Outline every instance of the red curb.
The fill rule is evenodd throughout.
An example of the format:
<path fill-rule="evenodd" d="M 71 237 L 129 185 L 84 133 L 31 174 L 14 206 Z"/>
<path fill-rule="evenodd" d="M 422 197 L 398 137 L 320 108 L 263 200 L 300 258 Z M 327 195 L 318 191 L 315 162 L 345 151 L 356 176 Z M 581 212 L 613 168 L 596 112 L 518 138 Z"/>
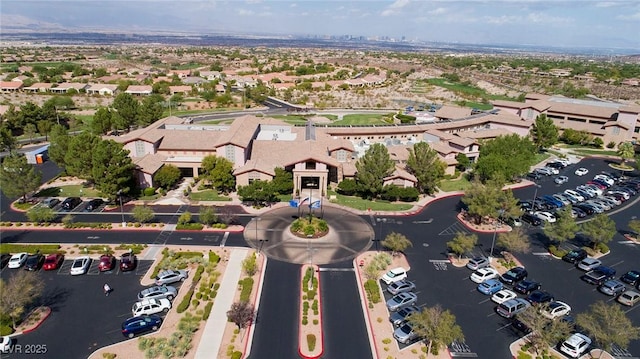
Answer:
<path fill-rule="evenodd" d="M 307 359 L 317 359 L 321 357 L 324 353 L 324 338 L 322 329 L 320 332 L 320 339 L 318 344 L 320 345 L 320 353 L 315 356 L 308 356 L 302 353 L 302 346 L 303 344 L 301 336 L 302 329 L 301 318 L 299 318 L 299 334 L 298 332 L 299 340 L 298 353 L 302 358 Z M 320 275 L 317 276 L 318 282 L 318 289 L 317 293 L 318 297 L 318 302 L 319 324 L 320 328 L 322 328 L 322 311 L 321 294 Z M 307 270 L 306 269 L 304 264 L 301 268 L 301 278 L 304 278 L 303 270 Z M 300 314 L 302 311 L 302 298 L 300 298 L 299 302 L 299 306 Z M 312 265 L 315 271 L 318 272 L 318 266 Z M 302 290 L 299 291 L 302 292 Z"/>
<path fill-rule="evenodd" d="M 50 315 L 52 311 L 50 307 L 46 307 L 47 311 L 43 318 L 41 318 L 39 322 L 33 327 L 25 330 L 21 333 L 26 334 L 27 334 L 32 332 L 38 328 Z"/>
<path fill-rule="evenodd" d="M 456 217 L 458 220 L 460 222 L 468 229 L 475 232 L 482 233 L 494 233 L 494 232 L 499 233 L 503 233 L 510 232 L 506 229 L 502 229 L 486 230 L 479 230 L 474 228 L 470 226 L 464 221 L 460 219 L 461 213 L 457 213 Z"/>
<path fill-rule="evenodd" d="M 372 338 L 375 351 L 375 357 L 378 357 L 378 350 L 379 350 L 377 346 L 375 332 L 372 325 L 371 319 L 368 308 L 368 299 L 365 292 L 364 294 L 364 289 L 363 287 L 364 283 L 362 280 L 361 271 L 359 266 L 357 266 L 356 268 L 360 282 L 359 290 L 362 297 L 364 301 L 366 307 L 365 310 L 368 320 Z M 357 263 L 354 263 L 354 267 L 355 265 Z"/>
<path fill-rule="evenodd" d="M 255 310 L 258 300 L 258 295 L 261 291 L 260 287 L 262 287 L 265 274 L 265 268 L 267 261 L 266 255 L 262 262 L 260 279 L 260 282 L 255 294 L 254 294 L 252 303 Z M 244 358 L 247 354 L 247 347 L 250 342 L 252 342 L 251 338 L 255 329 L 255 321 L 253 321 L 250 326 L 248 331 L 247 338 L 244 346 L 242 358 Z"/>

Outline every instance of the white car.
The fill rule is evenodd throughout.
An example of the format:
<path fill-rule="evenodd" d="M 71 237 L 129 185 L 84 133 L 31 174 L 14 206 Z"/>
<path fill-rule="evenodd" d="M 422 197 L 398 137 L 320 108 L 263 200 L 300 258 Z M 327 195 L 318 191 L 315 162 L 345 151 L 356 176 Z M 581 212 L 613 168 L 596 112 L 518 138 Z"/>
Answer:
<path fill-rule="evenodd" d="M 0 337 L 0 353 L 9 353 L 11 350 L 12 341 L 11 337 L 7 336 L 4 336 Z"/>
<path fill-rule="evenodd" d="M 142 315 L 149 315 L 164 312 L 164 313 L 168 312 L 171 307 L 171 303 L 168 299 L 162 298 L 160 299 L 149 299 L 137 302 L 132 306 L 132 313 L 135 318 Z"/>
<path fill-rule="evenodd" d="M 586 200 L 586 198 L 574 190 L 568 189 L 563 192 L 566 194 L 572 196 L 581 202 Z"/>
<path fill-rule="evenodd" d="M 499 272 L 495 269 L 491 267 L 485 267 L 479 269 L 470 275 L 470 279 L 474 282 L 477 283 L 481 283 L 485 281 L 490 279 L 494 279 L 498 278 L 499 274 Z"/>
<path fill-rule="evenodd" d="M 85 274 L 88 270 L 91 263 L 91 258 L 87 256 L 82 256 L 84 257 L 79 257 L 74 260 L 71 267 L 70 272 L 71 275 L 80 275 Z"/>
<path fill-rule="evenodd" d="M 559 176 L 555 178 L 554 181 L 557 184 L 563 184 L 568 182 L 569 178 L 566 176 Z"/>
<path fill-rule="evenodd" d="M 555 301 L 550 303 L 542 312 L 542 315 L 549 319 L 555 319 L 567 315 L 571 312 L 571 307 L 567 304 L 563 302 L 559 301 Z"/>
<path fill-rule="evenodd" d="M 543 211 L 539 211 L 534 213 L 538 218 L 542 220 L 550 223 L 554 223 L 556 222 L 556 218 L 551 213 Z"/>
<path fill-rule="evenodd" d="M 28 253 L 24 252 L 20 252 L 22 253 L 17 253 L 11 256 L 8 263 L 8 268 L 14 269 L 19 268 L 24 265 L 28 256 Z"/>
<path fill-rule="evenodd" d="M 500 304 L 509 300 L 513 299 L 517 297 L 517 294 L 511 290 L 503 289 L 493 295 L 491 298 L 492 301 L 498 304 Z"/>
<path fill-rule="evenodd" d="M 560 351 L 565 354 L 571 358 L 577 358 L 581 357 L 583 353 L 585 353 L 591 344 L 591 339 L 584 335 L 580 333 L 573 333 L 567 340 L 562 343 L 560 347 Z"/>
<path fill-rule="evenodd" d="M 588 169 L 582 167 L 577 169 L 576 168 L 575 175 L 579 176 L 583 176 L 589 173 Z"/>
<path fill-rule="evenodd" d="M 608 185 L 611 186 L 616 183 L 615 182 L 613 179 L 605 175 L 600 174 L 596 175 L 594 177 L 595 180 L 599 180 L 604 182 Z"/>
<path fill-rule="evenodd" d="M 395 282 L 406 279 L 407 277 L 407 270 L 401 267 L 397 267 L 397 268 L 392 269 L 383 275 L 381 279 L 384 283 L 388 285 Z"/>
<path fill-rule="evenodd" d="M 542 167 L 547 169 L 552 172 L 551 173 L 555 175 L 559 174 L 559 170 L 557 168 L 551 167 Z"/>
<path fill-rule="evenodd" d="M 578 263 L 577 267 L 582 270 L 585 271 L 589 271 L 601 265 L 603 263 L 599 260 L 594 258 L 588 257 Z"/>

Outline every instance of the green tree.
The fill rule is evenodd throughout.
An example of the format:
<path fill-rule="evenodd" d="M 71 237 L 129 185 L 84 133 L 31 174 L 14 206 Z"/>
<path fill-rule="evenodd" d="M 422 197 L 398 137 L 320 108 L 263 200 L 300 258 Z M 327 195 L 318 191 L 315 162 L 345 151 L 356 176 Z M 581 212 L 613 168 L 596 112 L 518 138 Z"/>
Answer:
<path fill-rule="evenodd" d="M 123 145 L 112 140 L 100 140 L 94 148 L 91 160 L 91 175 L 98 189 L 103 193 L 112 199 L 116 198 L 118 192 L 124 193 L 128 193 L 134 184 L 134 172 L 135 166 L 129 156 L 129 152 Z"/>
<path fill-rule="evenodd" d="M 477 235 L 473 234 L 467 234 L 460 232 L 458 232 L 452 241 L 447 242 L 447 247 L 453 252 L 458 255 L 459 260 L 462 255 L 472 250 L 476 246 L 478 239 Z"/>
<path fill-rule="evenodd" d="M 180 106 L 184 101 L 184 97 L 182 94 L 178 93 L 172 95 L 169 101 L 171 102 L 169 103 L 176 105 L 176 106 Z"/>
<path fill-rule="evenodd" d="M 165 164 L 155 173 L 153 177 L 154 185 L 167 189 L 171 188 L 178 182 L 181 177 L 181 172 L 175 165 Z"/>
<path fill-rule="evenodd" d="M 465 193 L 461 200 L 468 207 L 467 212 L 474 220 L 476 224 L 481 224 L 484 217 L 495 218 L 500 216 L 505 217 L 514 217 L 519 215 L 519 208 L 517 204 L 517 200 L 513 195 L 511 190 L 501 191 L 500 184 L 496 181 L 490 181 L 485 184 L 481 184 L 477 179 L 470 188 Z"/>
<path fill-rule="evenodd" d="M 461 327 L 456 322 L 455 316 L 448 310 L 443 310 L 441 306 L 437 305 L 433 307 L 427 307 L 420 311 L 409 316 L 409 321 L 418 336 L 428 341 L 428 352 L 437 352 L 441 347 L 445 347 L 455 341 L 461 341 L 465 339 Z"/>
<path fill-rule="evenodd" d="M 7 197 L 16 197 L 20 196 L 25 202 L 27 194 L 37 190 L 41 184 L 42 174 L 31 165 L 27 163 L 26 157 L 22 154 L 12 153 L 4 159 L 0 168 L 0 186 Z"/>
<path fill-rule="evenodd" d="M 112 129 L 113 125 L 112 112 L 108 108 L 104 107 L 99 107 L 97 111 L 96 111 L 90 124 L 91 131 L 93 134 L 100 135 L 106 134 Z"/>
<path fill-rule="evenodd" d="M 138 109 L 137 124 L 144 127 L 156 121 L 161 118 L 164 110 L 162 103 L 165 100 L 159 95 L 153 95 L 145 97 Z"/>
<path fill-rule="evenodd" d="M 52 221 L 56 216 L 55 212 L 50 208 L 46 206 L 35 206 L 27 212 L 27 217 L 30 221 L 39 223 L 48 222 Z"/>
<path fill-rule="evenodd" d="M 51 131 L 51 136 L 50 145 L 48 151 L 49 158 L 57 165 L 62 168 L 66 168 L 65 156 L 68 151 L 70 141 L 70 137 L 67 130 L 64 126 L 55 124 Z"/>
<path fill-rule="evenodd" d="M 546 114 L 541 114 L 536 117 L 536 119 L 530 131 L 530 134 L 536 147 L 540 150 L 544 148 L 548 148 L 558 142 L 559 134 L 558 127 L 554 124 L 553 120 L 547 117 Z"/>
<path fill-rule="evenodd" d="M 635 154 L 635 152 L 634 145 L 630 142 L 625 142 L 618 145 L 617 154 L 622 160 L 622 164 L 625 164 L 628 160 L 633 158 Z"/>
<path fill-rule="evenodd" d="M 455 158 L 458 163 L 456 166 L 457 169 L 462 172 L 468 169 L 471 165 L 471 163 L 468 157 L 463 153 L 461 152 L 457 154 Z"/>
<path fill-rule="evenodd" d="M 128 130 L 136 121 L 139 111 L 140 103 L 132 95 L 124 92 L 117 95 L 113 102 L 112 106 L 115 111 L 113 115 L 113 122 L 117 130 Z"/>
<path fill-rule="evenodd" d="M 245 273 L 248 277 L 252 277 L 253 275 L 257 273 L 258 268 L 257 263 L 257 258 L 255 252 L 249 256 L 242 261 L 242 268 Z"/>
<path fill-rule="evenodd" d="M 11 151 L 17 149 L 17 142 L 15 138 L 12 134 L 10 129 L 4 125 L 0 125 L 0 151 Z"/>
<path fill-rule="evenodd" d="M 138 222 L 144 223 L 147 222 L 151 221 L 155 216 L 153 209 L 147 206 L 141 205 L 143 206 L 135 206 L 132 210 L 132 217 Z"/>
<path fill-rule="evenodd" d="M 52 122 L 48 120 L 41 120 L 36 123 L 38 132 L 40 135 L 45 136 L 45 141 L 48 141 L 48 136 L 53 126 Z"/>
<path fill-rule="evenodd" d="M 410 151 L 409 157 L 407 161 L 407 170 L 417 178 L 418 182 L 418 188 L 421 193 L 432 194 L 435 192 L 440 181 L 444 176 L 446 164 L 440 160 L 437 152 L 431 148 L 427 142 L 417 142 Z"/>
<path fill-rule="evenodd" d="M 254 205 L 258 205 L 265 202 L 271 202 L 275 201 L 276 197 L 276 193 L 273 189 L 270 182 L 259 180 L 255 180 L 245 186 L 239 186 L 237 192 L 239 197 L 244 201 L 249 201 L 254 203 Z"/>
<path fill-rule="evenodd" d="M 24 134 L 29 138 L 29 142 L 32 143 L 34 138 L 37 133 L 37 129 L 35 124 L 31 123 L 27 123 L 24 127 Z"/>
<path fill-rule="evenodd" d="M 357 173 L 356 177 L 359 185 L 363 191 L 375 199 L 382 190 L 384 178 L 388 177 L 393 173 L 395 166 L 393 160 L 391 159 L 387 149 L 383 144 L 376 143 L 369 148 L 362 157 L 359 158 L 355 165 L 357 169 Z"/>
<path fill-rule="evenodd" d="M 640 237 L 640 220 L 638 219 L 633 219 L 628 223 L 628 227 L 636 234 L 636 238 L 639 239 Z"/>
<path fill-rule="evenodd" d="M 632 323 L 626 315 L 624 310 L 617 304 L 613 303 L 609 304 L 602 301 L 598 301 L 590 306 L 589 311 L 580 313 L 576 317 L 576 321 L 578 325 L 586 330 L 594 340 L 607 350 L 611 350 L 613 344 L 621 348 L 627 348 L 630 341 L 640 338 L 640 328 Z"/>
<path fill-rule="evenodd" d="M 571 215 L 571 206 L 568 206 L 558 211 L 559 215 L 555 223 L 549 223 L 544 226 L 543 231 L 546 236 L 553 241 L 560 243 L 574 238 L 579 230 L 579 227 L 575 220 Z"/>
<path fill-rule="evenodd" d="M 0 279 L 0 306 L 0 317 L 8 318 L 12 321 L 14 330 L 21 320 L 28 306 L 38 300 L 44 289 L 44 282 L 40 276 L 33 272 L 25 271 L 18 271 L 6 281 Z"/>
<path fill-rule="evenodd" d="M 475 165 L 475 174 L 484 182 L 491 180 L 497 180 L 503 183 L 514 179 L 528 172 L 535 158 L 535 145 L 527 138 L 514 134 L 497 137 L 484 143 L 480 150 L 479 157 Z"/>
<path fill-rule="evenodd" d="M 214 207 L 208 206 L 201 206 L 199 212 L 199 222 L 207 225 L 211 225 L 217 222 L 218 218 L 217 214 Z"/>
<path fill-rule="evenodd" d="M 528 235 L 524 233 L 521 227 L 514 227 L 512 231 L 500 233 L 497 238 L 496 245 L 501 248 L 509 252 L 516 253 L 526 253 L 530 251 L 530 243 Z"/>
<path fill-rule="evenodd" d="M 581 230 L 583 234 L 592 240 L 594 250 L 601 243 L 606 244 L 613 238 L 617 231 L 615 222 L 610 217 L 605 214 L 598 214 L 590 221 L 586 222 L 581 225 Z"/>
<path fill-rule="evenodd" d="M 528 307 L 525 311 L 518 314 L 518 319 L 532 331 L 531 334 L 526 336 L 526 341 L 530 343 L 536 354 L 541 354 L 547 351 L 550 346 L 553 346 L 570 335 L 572 329 L 567 321 L 561 320 L 553 320 L 549 319 L 543 315 L 543 311 L 548 309 L 548 304 L 542 304 L 536 307 Z"/>
<path fill-rule="evenodd" d="M 339 183 L 337 187 L 337 191 L 342 194 L 349 196 L 354 195 L 357 191 L 358 188 L 357 183 L 355 180 L 349 178 L 345 178 Z"/>
<path fill-rule="evenodd" d="M 81 134 L 71 137 L 69 142 L 67 151 L 64 158 L 65 167 L 67 174 L 81 178 L 90 180 L 93 179 L 92 174 L 94 148 L 95 149 L 101 141 L 99 137 L 88 132 L 82 132 Z"/>
<path fill-rule="evenodd" d="M 216 190 L 226 193 L 232 191 L 235 187 L 235 178 L 233 175 L 233 163 L 225 158 L 221 157 L 216 157 L 215 165 L 213 169 L 209 174 L 209 179 Z"/>
<path fill-rule="evenodd" d="M 278 167 L 274 169 L 275 175 L 271 181 L 273 188 L 277 193 L 282 194 L 292 194 L 294 185 L 293 180 L 293 176 L 292 172 L 286 171 L 284 168 Z"/>
<path fill-rule="evenodd" d="M 399 253 L 404 252 L 407 248 L 412 247 L 412 243 L 407 237 L 400 233 L 392 232 L 387 235 L 384 240 L 381 241 L 381 244 L 392 251 L 392 255 Z"/>

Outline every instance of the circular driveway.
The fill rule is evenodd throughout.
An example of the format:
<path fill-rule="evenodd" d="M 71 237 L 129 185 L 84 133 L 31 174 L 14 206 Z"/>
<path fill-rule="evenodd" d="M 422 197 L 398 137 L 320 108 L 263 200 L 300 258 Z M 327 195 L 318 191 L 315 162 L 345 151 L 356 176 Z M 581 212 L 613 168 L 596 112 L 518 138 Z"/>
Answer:
<path fill-rule="evenodd" d="M 299 214 L 298 209 L 288 207 L 275 209 L 255 218 L 245 227 L 244 238 L 250 246 L 265 254 L 268 258 L 298 264 L 312 263 L 320 265 L 351 260 L 371 247 L 374 236 L 374 229 L 360 217 L 343 209 L 324 206 L 323 213 L 318 209 L 314 210 L 314 215 L 323 217 L 327 222 L 330 228 L 329 232 L 325 237 L 314 239 L 299 238 L 290 233 L 289 227 Z M 300 213 L 301 217 L 308 213 L 308 208 L 301 208 Z"/>

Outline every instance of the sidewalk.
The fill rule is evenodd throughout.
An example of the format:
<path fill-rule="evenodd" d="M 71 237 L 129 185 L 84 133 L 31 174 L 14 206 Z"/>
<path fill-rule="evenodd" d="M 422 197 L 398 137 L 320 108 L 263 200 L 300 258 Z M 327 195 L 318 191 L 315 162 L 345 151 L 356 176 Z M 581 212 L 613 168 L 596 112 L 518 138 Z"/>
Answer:
<path fill-rule="evenodd" d="M 225 327 L 227 323 L 227 312 L 231 306 L 235 295 L 242 270 L 242 262 L 246 257 L 248 250 L 245 248 L 234 248 L 231 252 L 221 283 L 216 299 L 212 308 L 210 316 L 205 325 L 202 336 L 204 340 L 200 340 L 199 346 L 196 348 L 195 359 L 201 359 L 216 358 L 220 349 Z"/>

